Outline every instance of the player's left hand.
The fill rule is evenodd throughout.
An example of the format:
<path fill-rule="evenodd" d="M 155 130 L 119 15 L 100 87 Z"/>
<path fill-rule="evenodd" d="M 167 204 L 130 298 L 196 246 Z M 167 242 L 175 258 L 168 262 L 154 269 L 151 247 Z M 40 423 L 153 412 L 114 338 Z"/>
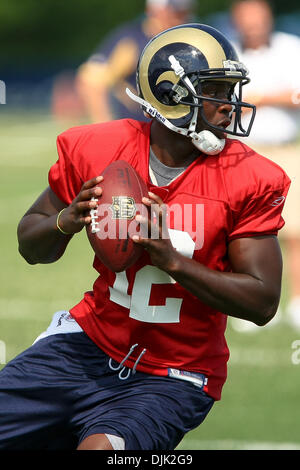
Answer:
<path fill-rule="evenodd" d="M 178 253 L 174 248 L 170 240 L 167 224 L 167 207 L 159 196 L 149 191 L 148 198 L 143 197 L 142 201 L 149 209 L 149 214 L 148 218 L 141 215 L 136 215 L 136 220 L 141 226 L 141 233 L 148 233 L 148 239 L 139 235 L 134 235 L 132 238 L 134 242 L 143 246 L 148 252 L 154 265 L 167 272 L 172 269 L 178 258 Z"/>

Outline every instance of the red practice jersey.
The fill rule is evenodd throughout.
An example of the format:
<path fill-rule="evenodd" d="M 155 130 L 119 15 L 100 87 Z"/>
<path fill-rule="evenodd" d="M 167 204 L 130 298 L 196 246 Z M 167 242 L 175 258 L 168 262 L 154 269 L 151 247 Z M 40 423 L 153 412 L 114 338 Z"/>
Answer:
<path fill-rule="evenodd" d="M 209 156 L 199 153 L 199 157 L 180 175 L 167 186 L 159 188 L 153 185 L 149 177 L 149 152 L 151 123 L 144 123 L 132 120 L 121 120 L 108 123 L 83 126 L 70 129 L 58 137 L 59 160 L 51 167 L 49 174 L 49 184 L 58 197 L 69 205 L 79 192 L 84 182 L 101 174 L 106 166 L 118 159 L 125 160 L 133 166 L 147 183 L 150 190 L 160 195 L 169 209 L 170 238 L 174 247 L 183 254 L 214 270 L 223 272 L 231 269 L 228 257 L 228 245 L 233 239 L 263 235 L 275 235 L 284 224 L 281 214 L 290 181 L 282 169 L 237 140 L 228 139 L 224 150 L 218 156 Z M 224 335 L 226 326 L 227 315 L 212 309 L 151 263 L 149 255 L 146 250 L 137 263 L 122 273 L 111 272 L 95 256 L 94 267 L 99 274 L 91 291 L 85 293 L 83 299 L 69 311 L 87 334 L 99 347 L 117 362 L 121 362 L 133 344 L 138 345 L 124 364 L 132 369 L 140 353 L 144 352 L 137 365 L 137 371 L 166 376 L 169 368 L 204 373 L 208 379 L 205 389 L 209 395 L 218 400 L 226 378 L 229 353 Z"/>

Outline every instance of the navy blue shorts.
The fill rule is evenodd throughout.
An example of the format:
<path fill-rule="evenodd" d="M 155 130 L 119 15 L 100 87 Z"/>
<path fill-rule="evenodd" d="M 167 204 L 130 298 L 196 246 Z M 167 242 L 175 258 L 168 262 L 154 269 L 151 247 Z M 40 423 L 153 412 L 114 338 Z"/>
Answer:
<path fill-rule="evenodd" d="M 118 374 L 109 367 L 109 357 L 104 353 L 82 332 L 58 334 L 41 339 L 6 365 L 0 373 L 0 449 L 76 449 L 79 443 L 90 434 L 105 433 L 123 437 L 125 441 L 125 450 L 173 450 L 179 443 L 187 432 L 195 428 L 203 421 L 215 401 L 192 383 L 170 377 L 161 377 L 138 372 L 121 381 Z"/>

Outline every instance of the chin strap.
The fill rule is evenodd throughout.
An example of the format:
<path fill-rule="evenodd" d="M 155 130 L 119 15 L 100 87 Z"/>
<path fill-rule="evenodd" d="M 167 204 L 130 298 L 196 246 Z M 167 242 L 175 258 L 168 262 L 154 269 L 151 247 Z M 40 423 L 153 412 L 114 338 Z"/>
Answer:
<path fill-rule="evenodd" d="M 225 139 L 220 139 L 215 136 L 212 132 L 208 130 L 204 130 L 197 133 L 189 128 L 180 128 L 172 124 L 172 123 L 159 113 L 159 111 L 146 101 L 132 93 L 127 87 L 126 92 L 129 97 L 134 101 L 141 105 L 146 113 L 152 117 L 156 119 L 163 124 L 168 128 L 173 131 L 177 133 L 191 138 L 194 145 L 202 152 L 208 155 L 216 155 L 220 153 L 224 148 L 225 144 Z M 192 123 L 194 123 L 194 117 L 193 115 Z M 197 106 L 194 110 L 198 110 Z"/>
<path fill-rule="evenodd" d="M 193 133 L 189 135 L 192 139 L 192 143 L 200 150 L 204 153 L 208 155 L 216 155 L 220 153 L 224 148 L 226 143 L 225 139 L 220 139 L 213 134 L 210 130 L 204 130 L 198 133 Z"/>
<path fill-rule="evenodd" d="M 207 130 L 200 131 L 199 133 L 195 132 L 197 124 L 198 114 L 199 107 L 197 106 L 199 103 L 199 99 L 193 96 L 193 100 L 195 104 L 193 116 L 190 123 L 188 130 L 188 136 L 192 139 L 192 143 L 201 151 L 206 154 L 211 155 L 215 155 L 221 152 L 225 145 L 225 139 L 220 139 L 215 136 L 211 131 Z M 172 68 L 177 76 L 179 76 L 186 86 L 186 88 L 196 94 L 196 91 L 192 83 L 189 78 L 185 74 L 184 68 L 180 64 L 180 63 L 173 55 L 169 55 L 169 60 Z"/>

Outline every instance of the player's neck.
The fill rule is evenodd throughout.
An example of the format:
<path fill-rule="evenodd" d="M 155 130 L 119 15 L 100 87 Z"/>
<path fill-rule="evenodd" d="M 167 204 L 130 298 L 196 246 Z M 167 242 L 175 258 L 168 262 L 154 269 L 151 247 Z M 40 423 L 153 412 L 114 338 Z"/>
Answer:
<path fill-rule="evenodd" d="M 200 153 L 188 138 L 171 131 L 156 121 L 153 121 L 151 128 L 150 145 L 156 157 L 167 166 L 174 167 L 183 167 L 186 160 L 191 158 L 192 156 L 197 157 Z"/>

